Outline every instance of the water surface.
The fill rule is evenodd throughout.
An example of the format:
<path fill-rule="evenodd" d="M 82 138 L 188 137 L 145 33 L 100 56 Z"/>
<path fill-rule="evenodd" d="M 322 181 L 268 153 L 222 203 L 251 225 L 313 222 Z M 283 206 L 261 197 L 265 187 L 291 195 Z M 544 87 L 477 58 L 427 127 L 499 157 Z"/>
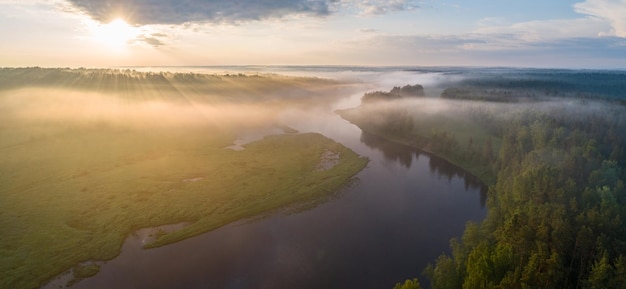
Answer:
<path fill-rule="evenodd" d="M 376 136 L 368 134 L 334 114 L 324 111 L 287 111 L 280 117 L 292 127 L 302 132 L 319 132 L 338 141 L 370 159 L 369 166 L 358 174 L 355 181 L 326 202 L 311 209 L 295 213 L 277 212 L 261 219 L 238 222 L 199 236 L 160 248 L 145 250 L 141 249 L 143 236 L 131 236 L 126 242 L 119 257 L 102 264 L 100 274 L 80 282 L 72 288 L 351 288 L 392 288 L 396 282 L 419 276 L 425 266 L 443 252 L 449 251 L 449 240 L 462 234 L 466 221 L 481 221 L 486 216 L 480 183 L 456 167 L 440 159 L 426 155 L 412 148 L 388 142 Z"/>

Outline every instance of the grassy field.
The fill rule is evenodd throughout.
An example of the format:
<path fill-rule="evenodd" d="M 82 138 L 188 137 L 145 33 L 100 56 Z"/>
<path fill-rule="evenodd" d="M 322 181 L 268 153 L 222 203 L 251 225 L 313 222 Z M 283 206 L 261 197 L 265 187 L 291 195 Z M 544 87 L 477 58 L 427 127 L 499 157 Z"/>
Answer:
<path fill-rule="evenodd" d="M 180 230 L 162 235 L 147 247 L 161 246 L 203 233 L 240 219 L 255 216 L 294 204 L 309 202 L 332 194 L 366 165 L 367 161 L 341 145 L 321 135 L 289 133 L 270 137 L 247 145 L 240 151 L 225 149 L 235 138 L 238 128 L 271 121 L 272 108 L 256 104 L 224 105 L 216 103 L 215 98 L 201 104 L 197 94 L 194 106 L 165 98 L 127 101 L 123 96 L 91 91 L 37 87 L 6 90 L 0 93 L 0 274 L 0 288 L 35 288 L 78 263 L 90 260 L 107 260 L 117 256 L 125 238 L 137 229 L 187 221 L 190 225 Z M 339 153 L 339 163 L 327 170 L 320 170 L 318 165 L 327 152 Z M 291 81 L 282 77 L 277 82 L 268 77 L 265 86 L 280 89 L 281 82 Z M 304 93 L 313 93 L 304 86 L 298 86 Z M 88 275 L 97 272 L 97 268 L 90 268 Z M 225 97 L 229 96 L 227 88 L 222 88 Z"/>

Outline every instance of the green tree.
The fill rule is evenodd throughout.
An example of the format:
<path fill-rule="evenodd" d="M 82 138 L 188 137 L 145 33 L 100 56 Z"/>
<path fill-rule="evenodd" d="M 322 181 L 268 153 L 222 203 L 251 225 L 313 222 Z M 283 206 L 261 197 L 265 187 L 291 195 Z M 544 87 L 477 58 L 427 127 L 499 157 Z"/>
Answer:
<path fill-rule="evenodd" d="M 462 280 L 457 271 L 455 261 L 447 255 L 443 254 L 436 259 L 435 266 L 431 265 L 427 266 L 427 267 L 424 273 L 430 280 L 433 288 L 442 289 L 456 289 L 461 288 Z"/>
<path fill-rule="evenodd" d="M 492 161 L 494 157 L 493 152 L 493 145 L 491 136 L 489 136 L 487 140 L 485 142 L 483 148 L 483 155 L 484 159 L 490 162 Z"/>
<path fill-rule="evenodd" d="M 417 278 L 411 280 L 410 279 L 405 281 L 404 283 L 398 283 L 392 288 L 395 289 L 422 289 L 422 288 Z"/>
<path fill-rule="evenodd" d="M 612 268 L 609 262 L 608 254 L 605 252 L 602 258 L 594 263 L 591 270 L 588 280 L 588 288 L 593 289 L 602 289 L 609 288 L 609 284 L 612 272 Z"/>

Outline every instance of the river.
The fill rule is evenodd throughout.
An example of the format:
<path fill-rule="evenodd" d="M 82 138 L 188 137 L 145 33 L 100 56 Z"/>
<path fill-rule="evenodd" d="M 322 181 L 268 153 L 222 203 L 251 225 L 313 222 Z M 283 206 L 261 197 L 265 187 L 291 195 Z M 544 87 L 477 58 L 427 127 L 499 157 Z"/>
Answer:
<path fill-rule="evenodd" d="M 392 288 L 394 284 L 408 278 L 419 277 L 426 283 L 421 272 L 443 252 L 449 252 L 449 240 L 462 234 L 466 221 L 481 221 L 486 215 L 484 204 L 484 189 L 479 182 L 456 167 L 440 159 L 402 145 L 398 145 L 368 134 L 333 113 L 333 109 L 352 106 L 358 101 L 358 95 L 337 102 L 333 106 L 285 111 L 280 117 L 282 121 L 301 132 L 318 132 L 339 142 L 370 159 L 369 165 L 357 175 L 354 182 L 320 205 L 301 211 L 281 211 L 256 220 L 240 221 L 205 234 L 163 247 L 146 250 L 141 249 L 144 234 L 135 234 L 127 239 L 119 256 L 115 259 L 100 263 L 101 271 L 95 276 L 81 281 L 71 287 L 76 289 L 119 288 L 327 288 Z"/>

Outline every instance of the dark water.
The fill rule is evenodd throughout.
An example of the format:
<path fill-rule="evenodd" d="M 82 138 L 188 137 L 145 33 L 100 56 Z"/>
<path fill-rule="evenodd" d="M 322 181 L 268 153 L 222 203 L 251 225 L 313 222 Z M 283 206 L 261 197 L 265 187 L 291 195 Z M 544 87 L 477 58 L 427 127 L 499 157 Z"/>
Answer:
<path fill-rule="evenodd" d="M 457 168 L 442 160 L 423 154 L 411 148 L 391 143 L 362 131 L 334 114 L 313 112 L 306 118 L 301 110 L 284 113 L 283 119 L 302 132 L 319 132 L 340 142 L 370 159 L 368 167 L 358 174 L 355 182 L 341 191 L 336 197 L 314 208 L 298 213 L 276 213 L 263 219 L 233 224 L 202 235 L 160 248 L 141 250 L 142 236 L 129 237 L 119 257 L 101 265 L 101 272 L 95 276 L 77 283 L 73 288 L 299 288 L 392 288 L 395 283 L 408 278 L 419 277 L 425 266 L 443 252 L 448 252 L 449 240 L 462 234 L 466 221 L 481 221 L 486 216 L 480 183 Z"/>

